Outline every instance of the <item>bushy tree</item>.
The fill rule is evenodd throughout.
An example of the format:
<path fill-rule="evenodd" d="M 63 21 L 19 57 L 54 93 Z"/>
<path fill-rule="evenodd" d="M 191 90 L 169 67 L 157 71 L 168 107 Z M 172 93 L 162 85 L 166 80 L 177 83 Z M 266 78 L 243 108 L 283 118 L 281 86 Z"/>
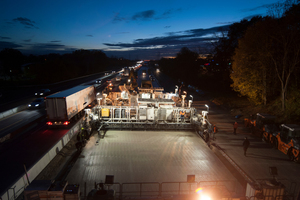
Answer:
<path fill-rule="evenodd" d="M 235 52 L 233 66 L 233 72 L 231 75 L 233 82 L 232 87 L 243 95 L 245 95 L 258 104 L 264 102 L 266 105 L 267 98 L 270 93 L 276 94 L 278 92 L 282 103 L 281 108 L 284 112 L 286 95 L 290 82 L 291 76 L 296 69 L 300 62 L 300 55 L 299 22 L 293 19 L 298 16 L 299 19 L 298 4 L 289 9 L 281 19 L 267 17 L 262 21 L 255 24 L 255 26 L 248 28 L 244 37 L 239 40 L 239 45 Z M 293 16 L 291 18 L 291 12 Z"/>
<path fill-rule="evenodd" d="M 271 61 L 268 55 L 271 49 L 271 41 L 269 38 L 269 34 L 273 31 L 271 23 L 273 19 L 266 18 L 262 21 L 257 23 L 253 26 L 248 28 L 244 36 L 239 40 L 239 44 L 235 51 L 233 58 L 233 63 L 232 68 L 231 79 L 233 80 L 233 84 L 231 85 L 235 91 L 240 92 L 244 96 L 248 96 L 249 100 L 250 100 L 256 104 L 260 104 L 264 103 L 266 106 L 268 94 L 268 89 L 274 75 L 272 68 L 270 64 Z"/>

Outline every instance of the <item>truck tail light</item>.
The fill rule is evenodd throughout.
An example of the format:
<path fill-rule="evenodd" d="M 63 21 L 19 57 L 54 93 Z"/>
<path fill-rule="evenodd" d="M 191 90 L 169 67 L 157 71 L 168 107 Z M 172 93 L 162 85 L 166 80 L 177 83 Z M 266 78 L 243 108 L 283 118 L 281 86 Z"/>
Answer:
<path fill-rule="evenodd" d="M 68 125 L 69 123 L 70 122 L 66 121 L 62 124 L 64 125 Z"/>
<path fill-rule="evenodd" d="M 53 123 L 49 121 L 50 122 L 45 123 L 48 125 L 53 125 Z"/>

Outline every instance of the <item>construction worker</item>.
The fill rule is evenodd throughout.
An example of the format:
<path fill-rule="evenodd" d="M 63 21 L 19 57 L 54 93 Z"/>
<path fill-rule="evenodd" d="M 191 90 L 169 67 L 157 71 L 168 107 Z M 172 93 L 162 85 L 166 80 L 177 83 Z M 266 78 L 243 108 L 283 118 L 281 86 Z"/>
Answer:
<path fill-rule="evenodd" d="M 215 135 L 218 131 L 217 127 L 215 126 L 217 125 L 213 125 L 213 134 L 214 132 L 213 136 L 213 140 L 215 140 Z"/>
<path fill-rule="evenodd" d="M 234 135 L 236 135 L 236 130 L 238 127 L 238 123 L 236 121 L 233 125 L 234 131 Z"/>
<path fill-rule="evenodd" d="M 249 140 L 248 140 L 246 136 L 245 139 L 243 143 L 244 155 L 245 157 L 246 155 L 246 153 L 248 148 L 250 144 Z"/>

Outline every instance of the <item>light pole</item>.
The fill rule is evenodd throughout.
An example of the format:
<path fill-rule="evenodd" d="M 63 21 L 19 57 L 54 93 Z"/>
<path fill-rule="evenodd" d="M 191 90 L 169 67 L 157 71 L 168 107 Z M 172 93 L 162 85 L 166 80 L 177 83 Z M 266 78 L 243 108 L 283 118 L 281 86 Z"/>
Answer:
<path fill-rule="evenodd" d="M 186 95 L 181 95 L 182 97 L 182 107 L 184 107 L 184 104 Z"/>
<path fill-rule="evenodd" d="M 191 94 L 190 96 L 192 99 L 192 100 L 189 100 L 189 107 L 191 107 L 192 101 L 193 103 L 193 96 Z"/>
<path fill-rule="evenodd" d="M 206 103 L 205 106 L 206 108 L 207 106 L 207 112 L 209 112 L 209 107 Z"/>

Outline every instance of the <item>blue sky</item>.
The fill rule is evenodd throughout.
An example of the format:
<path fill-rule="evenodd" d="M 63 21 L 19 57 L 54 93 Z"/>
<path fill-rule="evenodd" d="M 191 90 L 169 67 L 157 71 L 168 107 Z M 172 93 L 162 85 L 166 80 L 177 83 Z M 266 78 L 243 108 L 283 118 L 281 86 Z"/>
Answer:
<path fill-rule="evenodd" d="M 248 19 L 256 15 L 266 15 L 268 6 L 279 1 L 271 0 L 229 0 L 225 1 L 221 0 L 206 1 L 192 0 L 158 0 L 142 1 L 130 0 L 126 1 L 112 0 L 71 0 L 0 0 L 0 51 L 4 48 L 15 48 L 26 54 L 68 53 L 78 49 L 97 49 L 102 50 L 109 56 L 123 57 L 133 59 L 155 59 L 162 57 L 174 56 L 184 45 L 195 51 L 208 51 L 209 45 L 220 30 L 224 30 L 229 25 L 244 19 Z"/>

